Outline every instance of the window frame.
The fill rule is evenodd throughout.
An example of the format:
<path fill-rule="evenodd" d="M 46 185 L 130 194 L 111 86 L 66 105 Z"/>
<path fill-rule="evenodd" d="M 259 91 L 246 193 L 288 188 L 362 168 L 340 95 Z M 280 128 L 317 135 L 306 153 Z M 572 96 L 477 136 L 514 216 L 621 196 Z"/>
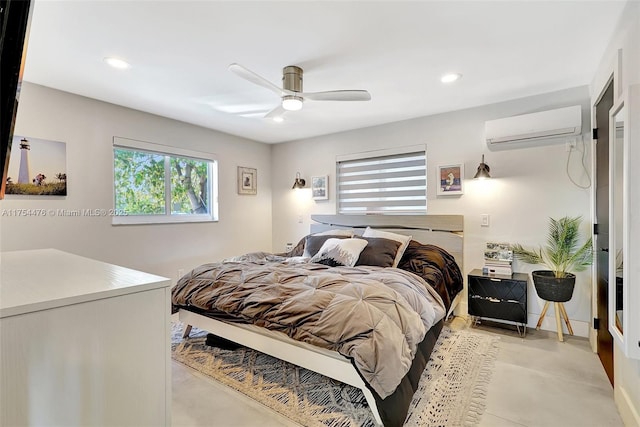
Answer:
<path fill-rule="evenodd" d="M 420 145 L 406 146 L 402 147 L 342 155 L 336 156 L 336 213 L 343 215 L 423 215 L 427 214 L 428 202 L 428 186 L 429 182 L 428 175 L 428 167 L 426 145 Z M 342 181 L 341 176 L 340 163 L 359 161 L 365 162 L 368 160 L 378 160 L 385 157 L 390 157 L 417 154 L 424 155 L 424 178 L 425 182 L 424 195 L 424 210 L 401 210 L 387 209 L 389 210 L 382 209 L 375 211 L 342 211 L 343 207 L 341 201 L 343 196 L 341 192 L 340 185 Z"/>
<path fill-rule="evenodd" d="M 214 222 L 218 222 L 218 160 L 214 154 L 176 147 L 114 136 L 112 150 L 112 200 L 113 206 L 112 225 L 159 224 L 168 224 Z M 164 196 L 165 214 L 151 214 L 137 215 L 117 214 L 116 209 L 115 169 L 115 151 L 118 149 L 142 152 L 164 156 L 164 177 L 165 189 Z M 186 158 L 201 161 L 208 162 L 209 212 L 204 214 L 172 214 L 171 199 L 171 181 L 170 164 L 171 158 Z"/>

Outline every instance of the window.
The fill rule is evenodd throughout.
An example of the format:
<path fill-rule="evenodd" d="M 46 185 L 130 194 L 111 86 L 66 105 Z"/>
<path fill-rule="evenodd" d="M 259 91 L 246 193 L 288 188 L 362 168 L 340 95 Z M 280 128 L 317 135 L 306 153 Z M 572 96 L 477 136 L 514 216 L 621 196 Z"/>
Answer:
<path fill-rule="evenodd" d="M 114 209 L 113 224 L 169 223 L 213 221 L 217 221 L 217 161 L 209 154 L 190 151 L 182 149 L 115 137 L 113 153 L 114 164 Z"/>
<path fill-rule="evenodd" d="M 339 157 L 337 162 L 338 212 L 344 214 L 426 214 L 426 153 L 423 147 L 412 147 L 407 151 L 389 150 Z"/>

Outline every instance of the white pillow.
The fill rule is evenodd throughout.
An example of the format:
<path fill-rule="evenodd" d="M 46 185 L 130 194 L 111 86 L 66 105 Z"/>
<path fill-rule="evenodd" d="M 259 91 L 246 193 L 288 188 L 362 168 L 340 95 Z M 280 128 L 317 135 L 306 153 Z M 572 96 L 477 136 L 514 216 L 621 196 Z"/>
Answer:
<path fill-rule="evenodd" d="M 322 232 L 311 234 L 314 236 L 324 236 L 328 235 L 335 236 L 344 236 L 351 237 L 355 236 L 353 230 L 349 229 L 333 229 L 335 230 L 330 230 Z"/>
<path fill-rule="evenodd" d="M 343 239 L 353 237 L 351 236 L 329 235 L 308 235 L 305 239 L 305 245 L 303 255 L 305 257 L 311 258 L 318 253 L 322 246 L 328 239 L 332 238 Z"/>
<path fill-rule="evenodd" d="M 343 239 L 333 238 L 329 238 L 323 245 L 315 256 L 313 256 L 309 262 L 325 264 L 331 266 L 337 266 L 341 265 L 353 267 L 357 261 L 360 254 L 366 246 L 368 242 L 364 239 L 352 238 Z"/>
<path fill-rule="evenodd" d="M 412 236 L 402 235 L 390 232 L 378 230 L 367 227 L 364 232 L 362 236 L 365 237 L 370 237 L 383 238 L 393 240 L 401 243 L 398 249 L 395 257 L 394 262 L 392 267 L 397 267 L 402 257 L 412 238 Z"/>

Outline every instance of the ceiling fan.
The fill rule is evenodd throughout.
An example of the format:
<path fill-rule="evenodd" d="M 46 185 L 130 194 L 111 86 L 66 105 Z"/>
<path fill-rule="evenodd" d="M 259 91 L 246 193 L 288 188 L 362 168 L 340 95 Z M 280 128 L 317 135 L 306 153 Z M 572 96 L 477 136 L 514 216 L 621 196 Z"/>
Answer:
<path fill-rule="evenodd" d="M 297 66 L 287 66 L 283 68 L 282 89 L 259 75 L 239 64 L 235 63 L 228 66 L 230 71 L 251 82 L 270 90 L 280 96 L 282 101 L 281 104 L 269 112 L 263 117 L 273 119 L 280 122 L 287 111 L 296 111 L 301 109 L 304 101 L 367 101 L 371 99 L 369 92 L 365 90 L 339 90 L 316 92 L 303 92 L 303 69 Z"/>

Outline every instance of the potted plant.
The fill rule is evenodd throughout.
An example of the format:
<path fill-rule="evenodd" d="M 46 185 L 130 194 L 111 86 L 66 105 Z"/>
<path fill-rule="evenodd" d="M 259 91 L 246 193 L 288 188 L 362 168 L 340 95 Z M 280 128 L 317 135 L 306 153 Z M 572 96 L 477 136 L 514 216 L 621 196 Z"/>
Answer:
<path fill-rule="evenodd" d="M 593 262 L 593 252 L 591 236 L 584 244 L 579 245 L 580 236 L 579 229 L 582 218 L 578 217 L 565 217 L 558 219 L 550 218 L 549 229 L 546 246 L 535 250 L 527 250 L 518 243 L 513 246 L 514 257 L 526 263 L 545 265 L 550 270 L 538 270 L 532 272 L 533 281 L 539 297 L 547 301 L 558 302 L 565 302 L 571 299 L 575 284 L 575 276 L 572 272 L 582 271 Z"/>

